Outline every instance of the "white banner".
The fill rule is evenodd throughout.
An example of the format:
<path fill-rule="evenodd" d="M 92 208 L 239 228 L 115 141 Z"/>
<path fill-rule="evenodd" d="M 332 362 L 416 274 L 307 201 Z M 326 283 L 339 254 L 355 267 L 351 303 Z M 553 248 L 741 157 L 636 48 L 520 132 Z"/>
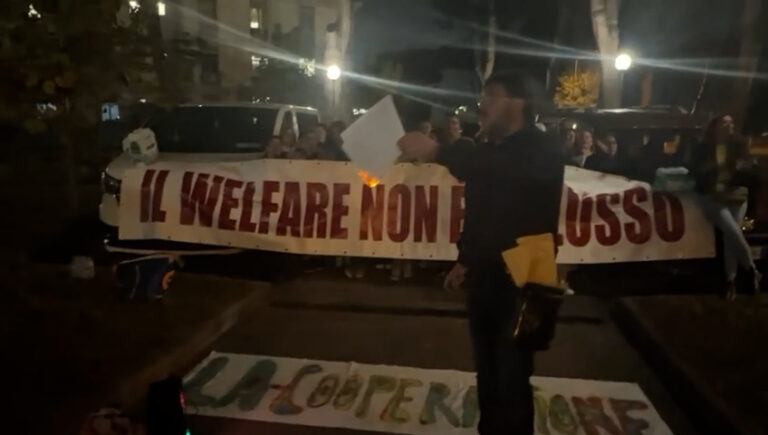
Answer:
<path fill-rule="evenodd" d="M 475 434 L 479 416 L 474 373 L 446 370 L 431 370 L 415 368 L 257 356 L 214 352 L 185 378 L 186 412 L 190 414 L 284 423 L 298 425 L 345 428 L 392 433 L 442 435 Z M 576 435 L 606 433 L 633 435 L 655 435 L 672 433 L 637 384 L 562 378 L 532 377 L 531 382 L 534 388 L 536 434 L 564 433 Z"/>
<path fill-rule="evenodd" d="M 454 260 L 457 255 L 455 244 L 460 235 L 464 216 L 463 186 L 440 165 L 396 165 L 374 188 L 366 185 L 354 165 L 343 162 L 258 160 L 239 162 L 193 163 L 157 163 L 128 170 L 122 182 L 118 237 L 122 239 L 161 239 L 223 246 L 307 254 L 439 260 Z M 558 263 L 591 263 L 712 257 L 714 253 L 713 230 L 691 200 L 671 194 L 651 191 L 647 184 L 576 168 L 567 167 L 560 222 Z"/>

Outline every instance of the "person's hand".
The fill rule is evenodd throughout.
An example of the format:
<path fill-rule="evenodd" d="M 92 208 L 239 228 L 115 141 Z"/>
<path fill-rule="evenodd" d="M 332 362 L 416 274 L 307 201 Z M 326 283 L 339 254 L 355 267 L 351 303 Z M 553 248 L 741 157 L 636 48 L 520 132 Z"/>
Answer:
<path fill-rule="evenodd" d="M 466 267 L 459 263 L 455 263 L 453 267 L 449 272 L 446 277 L 444 283 L 444 289 L 451 291 L 456 291 L 460 289 L 465 280 L 467 269 Z"/>
<path fill-rule="evenodd" d="M 432 139 L 428 136 L 420 132 L 413 132 L 405 134 L 397 143 L 402 153 L 400 158 L 404 161 L 411 161 L 415 160 L 428 161 L 432 160 L 436 154 L 438 145 L 436 141 Z"/>

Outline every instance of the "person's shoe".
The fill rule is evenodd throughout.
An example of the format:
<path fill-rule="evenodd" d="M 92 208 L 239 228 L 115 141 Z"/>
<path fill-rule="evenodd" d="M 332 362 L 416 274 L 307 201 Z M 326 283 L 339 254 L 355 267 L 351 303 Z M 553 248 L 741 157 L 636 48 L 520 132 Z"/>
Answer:
<path fill-rule="evenodd" d="M 354 275 L 356 279 L 362 279 L 365 277 L 365 273 L 366 271 L 364 266 L 358 266 L 356 270 Z"/>
<path fill-rule="evenodd" d="M 396 261 L 392 263 L 390 278 L 390 281 L 395 282 L 399 282 L 401 278 L 402 272 L 402 263 L 398 261 Z"/>
<path fill-rule="evenodd" d="M 355 276 L 351 266 L 347 266 L 344 270 L 345 276 L 349 279 L 353 279 Z"/>
<path fill-rule="evenodd" d="M 755 269 L 753 267 L 754 294 L 759 294 L 761 291 L 762 274 Z"/>
<path fill-rule="evenodd" d="M 403 275 L 404 279 L 411 279 L 414 277 L 413 262 L 411 261 L 406 261 L 403 266 Z"/>

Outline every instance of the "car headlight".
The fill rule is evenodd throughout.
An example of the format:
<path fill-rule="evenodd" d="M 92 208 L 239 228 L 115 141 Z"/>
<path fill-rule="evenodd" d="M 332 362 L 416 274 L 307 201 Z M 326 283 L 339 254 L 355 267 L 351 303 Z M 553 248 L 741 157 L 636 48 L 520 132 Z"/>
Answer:
<path fill-rule="evenodd" d="M 103 170 L 101 177 L 101 183 L 102 189 L 104 193 L 114 195 L 119 198 L 121 185 L 121 180 L 111 176 L 104 171 Z"/>

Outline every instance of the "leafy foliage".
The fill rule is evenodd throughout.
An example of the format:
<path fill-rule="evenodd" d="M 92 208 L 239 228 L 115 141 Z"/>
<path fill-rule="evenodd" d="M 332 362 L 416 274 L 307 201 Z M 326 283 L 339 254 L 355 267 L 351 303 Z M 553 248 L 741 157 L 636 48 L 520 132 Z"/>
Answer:
<path fill-rule="evenodd" d="M 558 85 L 554 99 L 555 104 L 559 107 L 586 107 L 595 106 L 598 101 L 600 89 L 600 75 L 594 71 L 589 70 L 570 73 L 565 73 L 558 78 L 559 85 Z"/>
<path fill-rule="evenodd" d="M 140 13 L 130 13 L 125 2 L 118 0 L 56 0 L 36 1 L 34 5 L 37 15 L 29 13 L 29 0 L 3 0 L 0 11 L 0 120 L 25 126 L 30 132 L 37 133 L 51 128 L 60 140 L 67 141 L 80 130 L 93 126 L 98 119 L 102 102 L 156 96 L 159 90 L 150 55 L 148 39 L 142 20 L 152 18 Z"/>

